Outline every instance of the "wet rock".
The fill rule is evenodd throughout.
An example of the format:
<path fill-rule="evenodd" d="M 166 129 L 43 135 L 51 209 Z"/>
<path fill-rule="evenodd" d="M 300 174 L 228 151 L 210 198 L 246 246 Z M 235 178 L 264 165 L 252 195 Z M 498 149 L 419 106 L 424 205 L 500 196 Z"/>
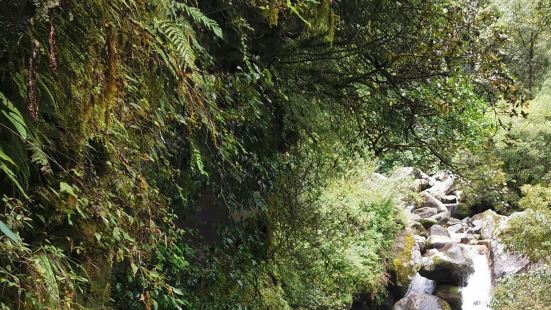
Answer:
<path fill-rule="evenodd" d="M 448 248 L 430 257 L 424 257 L 421 261 L 421 266 L 419 273 L 426 278 L 447 284 L 456 285 L 465 285 L 470 274 L 474 271 L 473 266 L 473 262 L 469 254 L 462 246 L 457 245 L 453 245 Z"/>
<path fill-rule="evenodd" d="M 450 285 L 444 284 L 438 284 L 434 292 L 434 295 L 446 301 L 450 305 L 452 310 L 461 310 L 462 306 L 462 302 L 461 287 L 457 286 Z"/>
<path fill-rule="evenodd" d="M 439 211 L 435 208 L 427 207 L 422 207 L 424 208 L 420 208 L 413 211 L 413 214 L 415 214 L 419 216 L 421 218 L 428 218 L 437 214 L 438 212 Z"/>
<path fill-rule="evenodd" d="M 450 305 L 445 301 L 435 296 L 421 293 L 415 293 L 407 296 L 401 299 L 394 305 L 393 310 L 451 310 Z"/>
<path fill-rule="evenodd" d="M 432 294 L 436 286 L 436 285 L 435 281 L 428 279 L 423 277 L 417 273 L 416 274 L 411 283 L 407 293 L 406 295 L 417 293 Z"/>

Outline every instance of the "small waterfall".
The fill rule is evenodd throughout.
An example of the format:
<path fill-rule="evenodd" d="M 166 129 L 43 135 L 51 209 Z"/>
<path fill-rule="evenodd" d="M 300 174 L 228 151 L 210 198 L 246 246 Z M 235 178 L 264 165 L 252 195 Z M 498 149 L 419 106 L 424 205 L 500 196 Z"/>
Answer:
<path fill-rule="evenodd" d="M 434 281 L 421 276 L 419 273 L 416 273 L 410 285 L 406 294 L 406 296 L 411 294 L 418 293 L 432 294 L 435 288 L 436 284 L 436 282 Z"/>
<path fill-rule="evenodd" d="M 480 253 L 473 246 L 470 251 L 474 266 L 474 273 L 469 278 L 467 286 L 462 289 L 462 310 L 491 310 L 489 306 L 491 295 L 491 273 L 487 257 L 485 253 Z"/>

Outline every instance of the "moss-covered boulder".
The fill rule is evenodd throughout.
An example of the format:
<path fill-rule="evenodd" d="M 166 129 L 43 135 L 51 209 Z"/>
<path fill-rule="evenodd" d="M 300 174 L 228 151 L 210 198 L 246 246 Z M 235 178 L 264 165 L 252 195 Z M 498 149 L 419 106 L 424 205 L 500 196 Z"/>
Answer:
<path fill-rule="evenodd" d="M 453 285 L 439 284 L 434 291 L 434 295 L 444 300 L 451 306 L 452 310 L 461 310 L 462 306 L 462 302 L 461 287 Z"/>
<path fill-rule="evenodd" d="M 417 271 L 418 265 L 421 259 L 421 255 L 419 247 L 416 242 L 412 231 L 408 229 L 399 234 L 394 243 L 393 248 L 393 252 L 395 254 L 392 260 L 392 266 L 393 282 L 399 292 L 399 298 L 405 294 L 409 285 Z"/>

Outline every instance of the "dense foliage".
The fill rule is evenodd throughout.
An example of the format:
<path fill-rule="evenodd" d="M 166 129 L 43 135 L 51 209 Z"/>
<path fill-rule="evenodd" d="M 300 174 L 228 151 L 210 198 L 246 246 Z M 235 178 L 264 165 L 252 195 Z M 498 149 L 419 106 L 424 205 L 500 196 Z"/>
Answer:
<path fill-rule="evenodd" d="M 489 138 L 497 129 L 494 117 L 500 106 L 519 107 L 523 91 L 508 74 L 501 55 L 504 40 L 494 13 L 475 0 L 361 0 L 341 1 L 225 0 L 203 1 L 74 0 L 29 2 L 16 0 L 0 2 L 14 14 L 0 11 L 0 154 L 2 209 L 0 216 L 0 305 L 4 308 L 45 309 L 268 309 L 343 309 L 358 297 L 375 303 L 387 287 L 390 245 L 402 226 L 400 180 L 370 180 L 378 162 L 386 170 L 396 162 L 429 166 L 452 165 L 458 151 L 473 155 L 485 150 Z"/>

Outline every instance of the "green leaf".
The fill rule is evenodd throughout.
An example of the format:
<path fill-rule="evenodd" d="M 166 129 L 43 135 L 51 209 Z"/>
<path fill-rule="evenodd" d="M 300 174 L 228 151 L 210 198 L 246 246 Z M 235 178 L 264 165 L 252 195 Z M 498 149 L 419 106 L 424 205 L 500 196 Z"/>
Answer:
<path fill-rule="evenodd" d="M 7 176 L 10 180 L 17 188 L 20 192 L 25 198 L 28 198 L 28 196 L 23 188 L 20 184 L 15 174 L 8 166 L 3 163 L 0 162 L 0 170 L 2 170 Z"/>
<path fill-rule="evenodd" d="M 70 184 L 64 182 L 60 182 L 60 193 L 66 193 L 75 197 L 77 197 L 77 196 L 74 191 L 73 187 L 69 185 Z"/>
<path fill-rule="evenodd" d="M 10 239 L 16 243 L 19 244 L 21 244 L 21 240 L 4 222 L 0 220 L 0 231 Z"/>
<path fill-rule="evenodd" d="M 13 104 L 4 94 L 0 92 L 0 100 L 9 111 L 2 110 L 2 112 L 8 120 L 15 128 L 17 133 L 22 139 L 26 139 L 27 135 L 27 126 L 22 115 L 19 111 Z"/>

